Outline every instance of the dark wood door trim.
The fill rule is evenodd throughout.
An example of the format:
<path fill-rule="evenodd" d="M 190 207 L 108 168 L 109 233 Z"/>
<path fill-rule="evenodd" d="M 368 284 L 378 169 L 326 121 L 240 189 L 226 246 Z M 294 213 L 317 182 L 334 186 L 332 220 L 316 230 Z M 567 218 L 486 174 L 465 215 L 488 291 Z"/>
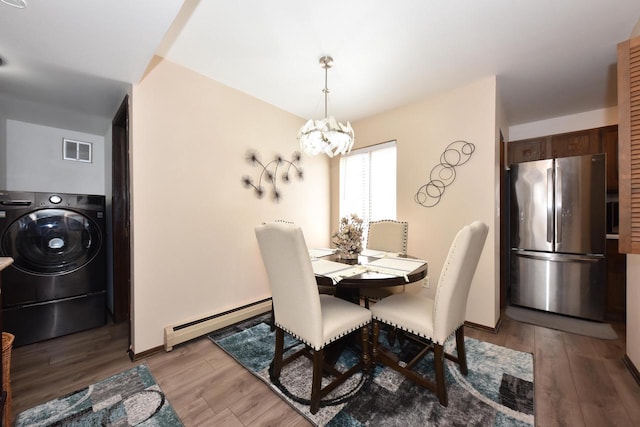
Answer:
<path fill-rule="evenodd" d="M 500 130 L 500 187 L 499 191 L 500 203 L 500 223 L 499 238 L 500 270 L 499 274 L 500 290 L 500 309 L 503 310 L 507 303 L 508 293 L 508 286 L 509 262 L 508 225 L 509 218 L 508 185 L 507 158 L 508 159 L 507 145 L 502 133 Z"/>
<path fill-rule="evenodd" d="M 118 110 L 112 122 L 112 211 L 113 247 L 113 265 L 114 323 L 124 322 L 130 320 L 131 284 L 131 251 L 130 228 L 130 181 L 129 158 L 129 109 L 128 96 L 126 96 Z"/>

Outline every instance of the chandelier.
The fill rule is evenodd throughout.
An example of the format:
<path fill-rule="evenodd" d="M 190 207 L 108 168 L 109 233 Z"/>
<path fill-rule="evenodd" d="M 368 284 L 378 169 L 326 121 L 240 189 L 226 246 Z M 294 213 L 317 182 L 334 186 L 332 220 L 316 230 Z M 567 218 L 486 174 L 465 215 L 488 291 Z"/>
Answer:
<path fill-rule="evenodd" d="M 327 115 L 327 102 L 329 90 L 327 86 L 327 78 L 328 70 L 333 64 L 333 58 L 329 56 L 324 56 L 319 59 L 320 66 L 325 69 L 325 86 L 323 90 L 325 106 L 325 118 L 321 120 L 315 120 L 311 119 L 306 122 L 299 131 L 297 138 L 303 151 L 310 155 L 316 155 L 323 152 L 331 158 L 338 154 L 347 154 L 351 149 L 354 142 L 354 132 L 349 121 L 345 125 L 336 121 L 335 117 Z"/>
<path fill-rule="evenodd" d="M 26 8 L 27 4 L 26 0 L 0 0 L 1 2 L 10 6 L 22 9 Z"/>

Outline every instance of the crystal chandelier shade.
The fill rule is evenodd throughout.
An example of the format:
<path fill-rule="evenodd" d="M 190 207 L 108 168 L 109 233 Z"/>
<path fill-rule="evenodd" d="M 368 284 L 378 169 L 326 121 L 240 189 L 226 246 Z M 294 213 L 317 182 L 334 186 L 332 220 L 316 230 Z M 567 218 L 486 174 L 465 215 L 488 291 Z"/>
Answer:
<path fill-rule="evenodd" d="M 333 116 L 328 116 L 327 111 L 327 100 L 329 91 L 327 85 L 327 74 L 333 63 L 333 59 L 329 56 L 324 56 L 319 59 L 321 67 L 325 69 L 325 86 L 323 90 L 325 97 L 325 118 L 321 120 L 316 120 L 310 119 L 300 129 L 298 135 L 298 139 L 301 149 L 306 153 L 310 155 L 315 155 L 323 153 L 330 157 L 340 154 L 346 154 L 352 149 L 354 141 L 354 132 L 350 123 L 343 124 L 338 122 Z"/>

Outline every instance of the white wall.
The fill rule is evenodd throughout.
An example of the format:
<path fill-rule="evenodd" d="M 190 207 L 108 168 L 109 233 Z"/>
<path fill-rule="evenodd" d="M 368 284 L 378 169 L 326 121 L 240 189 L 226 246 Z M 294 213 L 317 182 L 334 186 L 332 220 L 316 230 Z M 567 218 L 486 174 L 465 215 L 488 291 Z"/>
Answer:
<path fill-rule="evenodd" d="M 613 125 L 618 123 L 617 107 L 611 107 L 611 108 L 595 110 L 572 115 L 564 116 L 546 120 L 534 122 L 513 126 L 509 128 L 509 137 L 508 141 L 515 141 L 542 136 L 551 135 L 582 130 Z"/>
<path fill-rule="evenodd" d="M 19 191 L 56 192 L 65 193 L 105 195 L 105 185 L 104 137 L 85 133 L 13 120 L 7 120 L 6 129 L 7 148 L 6 161 L 7 169 L 6 190 Z M 93 159 L 92 163 L 63 160 L 62 148 L 63 138 L 93 143 Z"/>
<path fill-rule="evenodd" d="M 409 221 L 408 253 L 428 261 L 431 287 L 428 292 L 433 293 L 443 264 L 454 236 L 462 226 L 476 220 L 483 220 L 490 228 L 485 247 L 472 284 L 466 319 L 471 322 L 493 328 L 499 320 L 499 271 L 497 258 L 499 251 L 499 228 L 497 224 L 499 202 L 496 198 L 498 187 L 498 136 L 496 132 L 497 84 L 494 76 L 401 108 L 355 122 L 356 146 L 363 147 L 390 140 L 397 140 L 398 168 L 397 193 L 397 220 Z M 420 186 L 428 182 L 431 169 L 438 163 L 445 148 L 455 140 L 463 140 L 473 143 L 476 149 L 470 160 L 456 169 L 456 179 L 446 190 L 441 200 L 435 207 L 427 208 L 415 203 L 414 197 Z M 332 224 L 338 224 L 338 199 L 339 161 L 335 159 L 332 163 Z"/>
<path fill-rule="evenodd" d="M 303 158 L 304 181 L 294 178 L 288 185 L 281 181 L 282 167 L 277 174 L 283 198 L 278 204 L 271 200 L 269 190 L 262 200 L 240 183 L 245 174 L 257 179 L 258 169 L 246 161 L 247 149 L 256 149 L 264 163 L 281 154 L 286 160 L 298 148 L 297 133 L 304 120 L 168 61 L 156 58 L 143 82 L 133 87 L 131 116 L 133 280 L 132 343 L 135 354 L 163 345 L 164 326 L 224 311 L 269 297 L 270 291 L 254 233 L 254 227 L 261 222 L 282 219 L 294 221 L 303 228 L 309 246 L 327 246 L 329 242 L 329 190 L 328 163 L 327 157 Z"/>

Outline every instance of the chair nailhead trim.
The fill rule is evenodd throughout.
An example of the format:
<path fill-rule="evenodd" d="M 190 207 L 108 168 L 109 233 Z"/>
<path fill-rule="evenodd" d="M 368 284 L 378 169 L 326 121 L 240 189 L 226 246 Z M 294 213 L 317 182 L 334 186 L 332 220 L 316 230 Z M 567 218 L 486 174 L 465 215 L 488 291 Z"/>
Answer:
<path fill-rule="evenodd" d="M 344 336 L 345 336 L 370 324 L 370 320 L 344 332 L 340 335 L 334 337 L 327 342 L 323 343 L 321 347 L 317 348 L 311 344 L 306 340 L 284 327 L 280 324 L 276 322 L 276 326 L 284 331 L 288 334 L 302 342 L 309 347 L 316 351 L 321 349 L 325 347 L 329 344 L 335 341 Z"/>
<path fill-rule="evenodd" d="M 374 319 L 383 323 L 407 332 L 425 339 L 433 341 L 437 344 L 444 345 L 444 342 L 434 341 L 433 337 L 426 336 L 426 335 L 405 327 L 386 320 L 380 318 L 375 316 L 373 316 Z M 459 327 L 463 325 L 463 323 L 454 328 L 454 331 L 449 334 L 445 339 L 445 341 L 454 334 Z"/>

